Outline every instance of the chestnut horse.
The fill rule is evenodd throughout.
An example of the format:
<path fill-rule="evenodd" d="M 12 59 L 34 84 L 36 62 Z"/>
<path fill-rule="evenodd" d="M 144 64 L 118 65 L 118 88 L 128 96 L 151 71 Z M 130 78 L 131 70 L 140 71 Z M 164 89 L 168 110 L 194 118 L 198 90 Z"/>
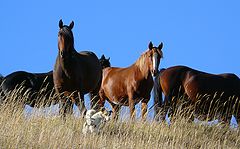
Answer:
<path fill-rule="evenodd" d="M 55 64 L 53 74 L 54 84 L 55 88 L 58 93 L 63 93 L 65 97 L 61 97 L 60 104 L 60 113 L 64 115 L 64 117 L 67 112 L 72 113 L 72 106 L 74 102 L 80 109 L 82 116 L 86 110 L 84 103 L 84 94 L 90 93 L 93 97 L 97 95 L 101 85 L 102 71 L 100 63 L 97 57 L 94 53 L 89 51 L 77 52 L 74 47 L 74 39 L 72 31 L 73 25 L 74 27 L 74 22 L 72 21 L 69 26 L 63 24 L 62 20 L 59 21 L 58 44 L 58 53 Z M 93 102 L 91 98 L 92 107 L 94 101 Z"/>
<path fill-rule="evenodd" d="M 226 122 L 230 122 L 232 114 L 236 116 L 237 119 L 240 115 L 240 111 L 238 110 L 240 107 L 239 103 L 240 95 L 240 79 L 234 74 L 228 73 L 216 75 L 200 71 L 184 66 L 176 66 L 165 69 L 162 69 L 159 74 L 156 78 L 154 87 L 155 115 L 158 114 L 161 108 L 165 107 L 165 114 L 161 117 L 160 116 L 155 119 L 164 118 L 167 111 L 169 107 L 176 109 L 177 98 L 187 94 L 187 100 L 191 106 L 194 106 L 195 114 L 202 116 L 202 118 L 208 118 L 208 120 L 212 120 L 213 118 L 217 117 Z M 162 93 L 165 95 L 164 104 L 162 104 Z"/>
<path fill-rule="evenodd" d="M 160 62 L 160 58 L 162 58 L 163 54 L 161 50 L 163 46 L 162 42 L 158 47 L 153 47 L 152 41 L 151 43 L 150 41 L 148 50 L 140 56 L 140 58 L 133 64 L 127 68 L 123 68 L 111 67 L 103 69 L 103 78 L 101 88 L 99 92 L 100 99 L 99 104 L 100 106 L 104 106 L 105 100 L 108 100 L 112 107 L 113 111 L 113 118 L 117 118 L 121 106 L 129 106 L 130 110 L 131 118 L 134 118 L 135 114 L 135 104 L 141 101 L 142 105 L 142 119 L 144 119 L 147 111 L 147 104 L 150 99 L 150 95 L 153 85 L 153 80 L 152 75 L 157 75 L 158 67 Z"/>

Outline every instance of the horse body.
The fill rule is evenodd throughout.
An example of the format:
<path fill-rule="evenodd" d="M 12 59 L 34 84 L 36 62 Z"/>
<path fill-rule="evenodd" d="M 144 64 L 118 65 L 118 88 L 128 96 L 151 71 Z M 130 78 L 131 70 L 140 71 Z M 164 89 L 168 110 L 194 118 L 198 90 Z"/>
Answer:
<path fill-rule="evenodd" d="M 21 94 L 23 94 L 27 91 L 29 91 L 31 93 L 29 98 L 27 102 L 26 100 L 26 104 L 28 104 L 33 107 L 37 105 L 40 101 L 36 101 L 36 93 L 38 93 L 41 89 L 45 89 L 45 93 L 48 98 L 51 94 L 52 93 L 54 93 L 53 89 L 54 87 L 53 82 L 53 78 L 52 71 L 45 73 L 31 73 L 24 71 L 18 71 L 10 74 L 3 78 L 2 88 L 3 92 L 5 95 L 9 92 L 13 91 L 15 89 L 22 88 Z M 40 102 L 43 104 L 48 104 L 43 101 Z M 45 101 L 48 102 L 50 101 Z"/>
<path fill-rule="evenodd" d="M 55 86 L 59 91 L 62 90 L 70 92 L 73 92 L 77 90 L 81 90 L 82 94 L 85 94 L 96 89 L 100 80 L 100 78 L 95 76 L 96 75 L 101 76 L 101 66 L 97 57 L 93 52 L 87 51 L 77 53 L 76 50 L 73 55 L 73 59 L 72 59 L 67 62 L 61 59 L 59 55 L 58 56 L 55 66 L 54 71 L 54 80 Z M 67 65 L 68 66 L 63 66 L 63 65 Z"/>
<path fill-rule="evenodd" d="M 233 113 L 237 114 L 237 109 L 233 109 L 233 108 L 237 108 L 239 103 L 229 103 L 230 97 L 235 98 L 230 102 L 237 102 L 236 98 L 240 98 L 240 79 L 234 74 L 228 73 L 216 75 L 215 74 L 211 74 L 193 69 L 185 66 L 176 66 L 165 69 L 158 77 L 156 81 L 159 81 L 159 87 L 165 96 L 164 102 L 166 107 L 173 107 L 174 104 L 176 104 L 176 99 L 173 99 L 173 97 L 179 97 L 185 94 L 190 100 L 191 105 L 198 103 L 198 105 L 195 110 L 195 112 L 204 115 L 208 115 L 208 118 L 212 118 L 216 115 L 210 115 L 208 110 L 212 111 L 217 109 L 223 119 L 226 121 L 231 117 L 229 110 L 229 108 L 232 108 L 232 112 Z M 158 107 L 163 105 L 161 102 L 162 98 L 159 94 L 159 99 L 155 99 L 155 102 Z M 155 108 L 155 112 L 158 113 L 159 108 Z M 222 115 L 226 114 L 226 116 Z"/>
<path fill-rule="evenodd" d="M 59 48 L 58 54 L 54 68 L 53 74 L 54 84 L 55 88 L 58 93 L 64 93 L 64 97 L 65 98 L 61 97 L 60 108 L 60 112 L 65 115 L 67 112 L 72 113 L 72 103 L 76 103 L 83 115 L 86 110 L 84 103 L 84 94 L 89 93 L 94 97 L 98 94 L 99 89 L 101 85 L 102 73 L 102 69 L 99 61 L 97 57 L 93 52 L 85 51 L 79 53 L 75 50 L 74 45 L 74 39 L 73 35 L 72 30 L 74 24 L 73 20 L 69 26 L 63 24 L 62 20 L 59 21 L 58 45 L 58 50 Z M 90 100 L 94 103 L 93 99 Z M 67 98 L 70 97 L 71 99 Z"/>
<path fill-rule="evenodd" d="M 127 106 L 129 106 L 128 99 L 128 97 L 132 97 L 135 101 L 134 100 L 134 104 L 136 104 L 141 100 L 143 99 L 148 100 L 150 99 L 150 95 L 151 89 L 153 85 L 153 80 L 150 72 L 145 76 L 141 73 L 139 69 L 134 65 L 133 66 L 126 68 L 115 68 L 117 67 L 106 68 L 103 73 L 104 79 L 103 83 L 103 87 L 106 91 L 105 94 L 107 94 L 112 100 L 111 102 L 122 105 Z M 119 77 L 124 79 L 122 80 L 118 79 Z M 130 74 L 135 74 L 133 75 L 128 75 Z M 149 101 L 144 101 L 147 102 Z"/>
<path fill-rule="evenodd" d="M 104 105 L 105 99 L 107 99 L 111 105 L 113 110 L 113 117 L 117 118 L 117 115 L 119 111 L 121 106 L 129 106 L 130 110 L 131 117 L 134 117 L 135 106 L 140 100 L 142 104 L 142 118 L 144 118 L 147 111 L 147 104 L 150 98 L 151 90 L 153 86 L 153 80 L 152 75 L 157 69 L 160 62 L 160 58 L 162 57 L 162 44 L 160 44 L 158 48 L 153 46 L 151 41 L 149 45 L 149 50 L 142 55 L 134 64 L 126 68 L 111 67 L 103 69 L 103 76 L 101 88 L 99 92 L 100 100 L 99 104 L 102 106 Z M 154 56 L 157 61 L 152 62 Z M 157 65 L 153 65 L 154 62 Z"/>

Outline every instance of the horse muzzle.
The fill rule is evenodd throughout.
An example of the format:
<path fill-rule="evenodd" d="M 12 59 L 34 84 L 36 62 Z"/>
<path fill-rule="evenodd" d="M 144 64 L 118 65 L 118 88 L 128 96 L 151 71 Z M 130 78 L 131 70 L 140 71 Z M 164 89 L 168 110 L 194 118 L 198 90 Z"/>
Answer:
<path fill-rule="evenodd" d="M 152 73 L 153 76 L 155 77 L 158 73 L 160 71 L 156 70 L 153 70 Z"/>
<path fill-rule="evenodd" d="M 66 54 L 65 53 L 63 50 L 59 52 L 61 53 L 60 54 L 61 58 L 64 58 Z"/>

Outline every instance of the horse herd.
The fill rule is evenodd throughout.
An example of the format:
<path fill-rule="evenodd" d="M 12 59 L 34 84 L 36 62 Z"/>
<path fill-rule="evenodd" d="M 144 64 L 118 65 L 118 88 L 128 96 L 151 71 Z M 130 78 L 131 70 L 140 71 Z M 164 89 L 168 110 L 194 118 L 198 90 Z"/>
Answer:
<path fill-rule="evenodd" d="M 151 96 L 151 91 L 154 87 L 154 98 L 155 120 L 162 120 L 170 109 L 172 116 L 178 107 L 179 97 L 185 96 L 184 100 L 187 101 L 186 107 L 193 107 L 195 114 L 200 115 L 205 118 L 213 119 L 216 115 L 225 122 L 229 122 L 232 114 L 239 118 L 240 114 L 239 108 L 240 108 L 240 78 L 234 74 L 228 73 L 215 75 L 203 72 L 184 66 L 176 66 L 165 69 L 158 70 L 163 53 L 162 51 L 163 43 L 156 47 L 150 42 L 146 51 L 130 66 L 125 68 L 111 67 L 109 60 L 110 58 L 106 59 L 104 55 L 99 59 L 93 52 L 87 51 L 77 52 L 74 47 L 74 38 L 72 30 L 74 26 L 73 20 L 69 25 L 64 25 L 61 19 L 59 22 L 58 43 L 58 53 L 53 71 L 46 73 L 31 73 L 22 71 L 18 71 L 1 78 L 2 83 L 1 88 L 1 98 L 4 99 L 8 93 L 20 86 L 23 87 L 22 93 L 28 91 L 30 96 L 24 103 L 33 107 L 38 106 L 40 102 L 46 107 L 50 103 L 35 97 L 44 86 L 45 88 L 44 96 L 60 104 L 60 113 L 64 116 L 73 112 L 73 104 L 76 104 L 83 116 L 87 110 L 84 104 L 84 95 L 88 93 L 90 96 L 91 108 L 98 109 L 104 106 L 106 99 L 110 104 L 113 111 L 113 118 L 118 118 L 121 106 L 129 106 L 131 118 L 135 118 L 135 105 L 141 101 L 142 120 L 146 118 L 147 110 L 147 105 Z M 51 95 L 56 93 L 58 96 L 53 98 Z M 162 101 L 162 92 L 166 97 Z"/>

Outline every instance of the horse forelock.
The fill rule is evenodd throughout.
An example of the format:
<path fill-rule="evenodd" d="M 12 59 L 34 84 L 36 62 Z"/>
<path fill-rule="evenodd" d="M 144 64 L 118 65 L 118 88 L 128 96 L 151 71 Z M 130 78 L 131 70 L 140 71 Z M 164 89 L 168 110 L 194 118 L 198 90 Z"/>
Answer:
<path fill-rule="evenodd" d="M 65 25 L 65 27 L 64 25 L 62 29 L 61 27 L 61 30 L 64 34 L 65 35 L 71 40 L 72 40 L 73 44 L 74 42 L 73 32 L 72 32 L 70 28 L 69 30 L 69 27 Z"/>

